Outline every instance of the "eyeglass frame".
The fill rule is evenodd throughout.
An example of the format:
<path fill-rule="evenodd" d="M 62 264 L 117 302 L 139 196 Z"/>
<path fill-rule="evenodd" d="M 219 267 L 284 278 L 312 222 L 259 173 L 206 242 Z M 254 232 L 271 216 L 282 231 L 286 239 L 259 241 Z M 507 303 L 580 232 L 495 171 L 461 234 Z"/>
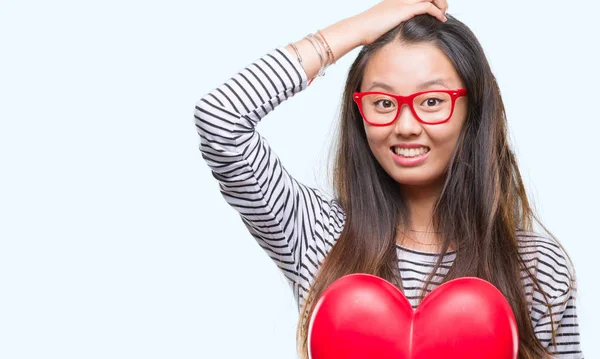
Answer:
<path fill-rule="evenodd" d="M 354 102 L 356 103 L 362 116 L 364 121 L 373 126 L 388 126 L 395 122 L 399 116 L 401 108 L 404 104 L 408 105 L 415 118 L 421 123 L 429 125 L 437 125 L 449 121 L 453 114 L 455 107 L 455 103 L 458 98 L 467 95 L 466 88 L 460 88 L 453 90 L 431 90 L 423 91 L 404 96 L 383 92 L 354 92 L 353 97 Z M 427 93 L 432 93 L 435 92 L 442 92 L 450 95 L 452 101 L 452 105 L 450 113 L 447 119 L 439 122 L 425 122 L 419 117 L 414 108 L 414 99 L 418 96 Z M 394 98 L 398 104 L 395 117 L 389 123 L 381 124 L 369 122 L 363 112 L 362 99 L 363 97 L 372 94 L 379 94 L 388 96 Z"/>

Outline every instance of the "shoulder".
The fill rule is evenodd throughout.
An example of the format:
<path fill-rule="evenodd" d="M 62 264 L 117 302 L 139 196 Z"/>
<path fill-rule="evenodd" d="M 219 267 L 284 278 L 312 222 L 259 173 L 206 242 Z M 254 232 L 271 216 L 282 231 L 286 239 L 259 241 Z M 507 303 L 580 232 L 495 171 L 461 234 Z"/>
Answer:
<path fill-rule="evenodd" d="M 541 234 L 537 232 L 517 231 L 517 237 L 520 254 L 527 271 L 530 275 L 535 277 L 542 289 L 551 301 L 563 296 L 573 290 L 575 285 L 575 273 L 573 265 L 567 253 L 562 245 L 556 239 L 549 235 Z"/>

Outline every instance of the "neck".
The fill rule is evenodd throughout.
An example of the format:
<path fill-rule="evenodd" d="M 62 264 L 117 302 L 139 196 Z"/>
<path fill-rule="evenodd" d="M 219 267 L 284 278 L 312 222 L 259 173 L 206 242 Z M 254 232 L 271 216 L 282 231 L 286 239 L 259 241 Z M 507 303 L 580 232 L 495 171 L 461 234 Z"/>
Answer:
<path fill-rule="evenodd" d="M 442 182 L 426 185 L 417 186 L 407 185 L 402 185 L 401 190 L 403 198 L 409 208 L 410 216 L 409 228 L 405 228 L 405 234 L 400 234 L 397 240 L 400 244 L 413 249 L 430 252 L 435 252 L 441 250 L 440 238 L 437 233 L 417 232 L 410 231 L 409 229 L 420 231 L 436 231 L 432 226 L 433 211 L 436 203 L 440 195 L 443 184 L 443 178 Z"/>
<path fill-rule="evenodd" d="M 439 197 L 443 184 L 444 183 L 436 183 L 431 185 L 421 186 L 403 185 L 401 189 L 403 198 L 406 202 L 410 210 L 410 216 L 411 228 L 415 230 L 420 230 L 433 231 L 432 224 L 433 213 L 434 207 Z"/>

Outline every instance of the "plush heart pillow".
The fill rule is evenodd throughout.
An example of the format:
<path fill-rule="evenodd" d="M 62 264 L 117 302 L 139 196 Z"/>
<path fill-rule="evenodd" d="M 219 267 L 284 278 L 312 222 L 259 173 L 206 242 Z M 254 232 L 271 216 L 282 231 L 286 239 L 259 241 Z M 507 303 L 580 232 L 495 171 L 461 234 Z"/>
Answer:
<path fill-rule="evenodd" d="M 516 359 L 518 354 L 518 331 L 516 321 L 510 306 L 500 291 L 488 282 L 478 278 L 466 277 L 453 280 L 440 285 L 426 296 L 417 309 L 413 310 L 407 298 L 392 284 L 376 276 L 364 274 L 351 274 L 341 278 L 330 285 L 319 299 L 309 325 L 309 355 L 313 359 Z"/>

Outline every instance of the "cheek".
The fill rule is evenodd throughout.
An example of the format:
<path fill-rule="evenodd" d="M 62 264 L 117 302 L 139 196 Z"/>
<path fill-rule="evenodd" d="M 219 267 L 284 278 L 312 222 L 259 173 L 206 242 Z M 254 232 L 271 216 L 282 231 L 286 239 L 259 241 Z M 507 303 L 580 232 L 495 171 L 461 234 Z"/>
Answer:
<path fill-rule="evenodd" d="M 387 140 L 390 134 L 389 129 L 385 127 L 368 127 L 370 128 L 365 127 L 365 131 L 368 143 L 370 147 L 373 152 L 381 151 L 383 145 L 387 143 Z"/>
<path fill-rule="evenodd" d="M 461 127 L 452 127 L 441 129 L 442 128 L 428 131 L 428 135 L 432 143 L 435 148 L 445 148 L 449 147 L 453 148 L 457 141 L 460 133 Z"/>
<path fill-rule="evenodd" d="M 437 128 L 428 130 L 428 135 L 435 151 L 436 162 L 442 162 L 441 165 L 445 166 L 449 161 L 452 155 L 452 153 L 458 141 L 462 127 L 462 123 L 456 123 L 452 124 L 448 124 L 448 126 L 444 128 Z"/>

